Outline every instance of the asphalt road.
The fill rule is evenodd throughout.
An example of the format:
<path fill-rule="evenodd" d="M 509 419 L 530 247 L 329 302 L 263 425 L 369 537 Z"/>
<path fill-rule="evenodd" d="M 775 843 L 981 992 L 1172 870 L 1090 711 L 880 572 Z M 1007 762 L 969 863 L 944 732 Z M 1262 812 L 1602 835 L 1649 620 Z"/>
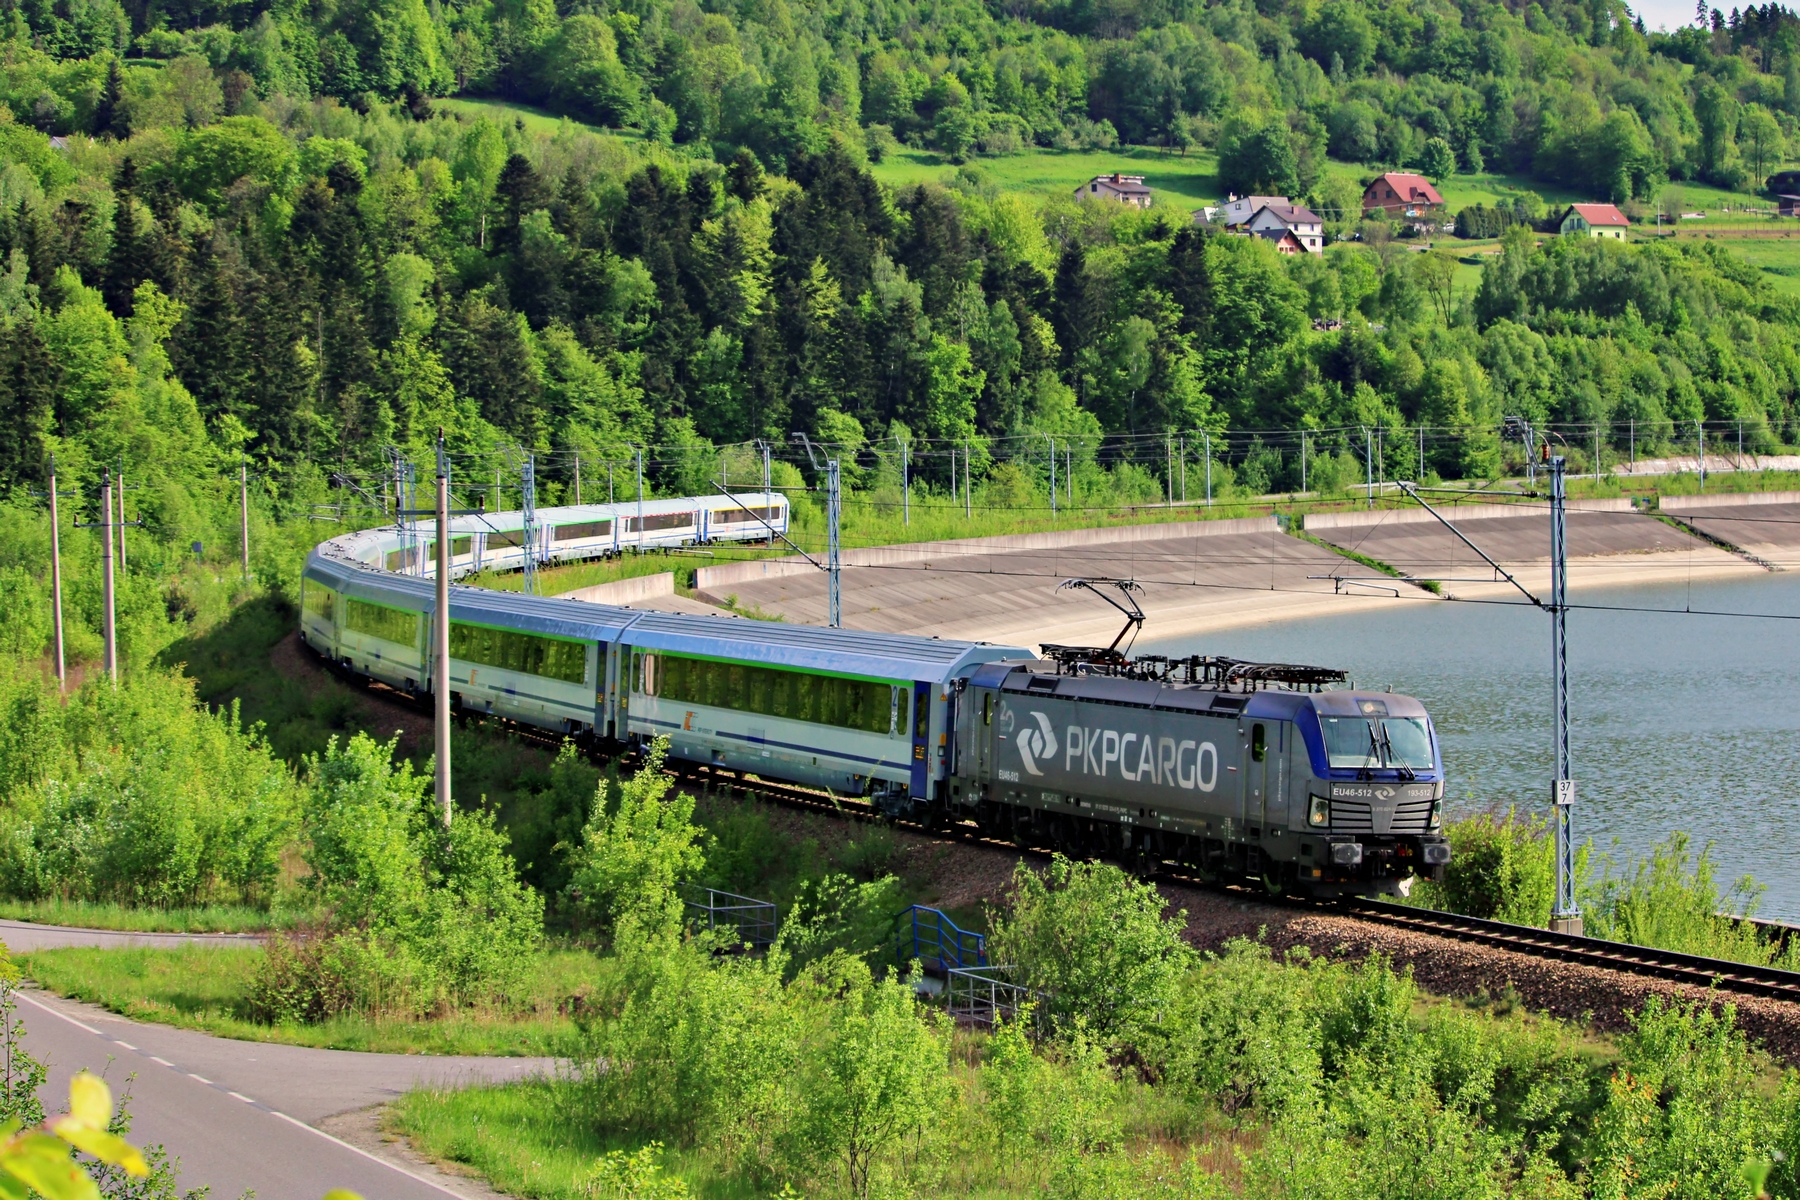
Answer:
<path fill-rule="evenodd" d="M 259 1200 L 317 1200 L 330 1188 L 349 1188 L 369 1200 L 437 1200 L 465 1194 L 431 1178 L 428 1169 L 404 1167 L 369 1154 L 314 1127 L 325 1118 L 391 1101 L 417 1085 L 510 1081 L 546 1072 L 555 1066 L 549 1059 L 414 1056 L 348 1052 L 223 1039 L 187 1030 L 136 1022 L 34 989 L 17 992 L 27 1050 L 50 1067 L 42 1098 L 53 1113 L 66 1104 L 70 1076 L 84 1068 L 105 1076 L 117 1094 L 130 1091 L 133 1125 L 129 1139 L 138 1146 L 160 1143 L 180 1162 L 179 1186 L 185 1190 L 207 1185 L 213 1200 L 235 1200 L 251 1189 Z M 16 950 L 68 945 L 112 946 L 241 940 L 185 935 L 130 935 L 3 922 L 0 937 Z"/>
<path fill-rule="evenodd" d="M 11 952 L 20 953 L 34 950 L 79 947 L 111 949 L 138 947 L 173 947 L 192 944 L 258 946 L 264 938 L 256 934 L 210 934 L 142 933 L 58 926 L 11 920 L 0 920 L 0 939 Z"/>

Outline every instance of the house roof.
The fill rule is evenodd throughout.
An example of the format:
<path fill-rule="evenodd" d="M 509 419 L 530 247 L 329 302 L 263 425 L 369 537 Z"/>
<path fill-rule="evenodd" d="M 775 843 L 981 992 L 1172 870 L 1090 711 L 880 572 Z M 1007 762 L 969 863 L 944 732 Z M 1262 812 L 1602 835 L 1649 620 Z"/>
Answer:
<path fill-rule="evenodd" d="M 1094 176 L 1087 186 L 1094 184 L 1103 184 L 1115 191 L 1131 194 L 1149 194 L 1151 189 L 1143 183 L 1143 176 L 1131 176 L 1115 172 L 1115 173 Z"/>
<path fill-rule="evenodd" d="M 1616 206 L 1609 204 L 1572 204 L 1571 212 L 1579 215 L 1591 226 L 1609 226 L 1624 227 L 1629 225 L 1629 221 Z"/>
<path fill-rule="evenodd" d="M 1269 229 L 1253 230 L 1254 235 L 1273 241 L 1279 245 L 1283 243 L 1291 243 L 1294 248 L 1298 250 L 1306 249 L 1290 229 L 1284 227 L 1279 229 Z"/>
<path fill-rule="evenodd" d="M 1443 197 L 1425 177 L 1416 173 L 1387 172 L 1380 176 L 1368 186 L 1372 189 L 1376 183 L 1386 182 L 1404 201 L 1443 204 Z"/>
<path fill-rule="evenodd" d="M 1252 221 L 1265 210 L 1288 226 L 1299 224 L 1320 224 L 1322 219 L 1315 213 L 1305 207 L 1283 203 L 1265 205 L 1252 214 Z"/>
<path fill-rule="evenodd" d="M 1248 205 L 1252 212 L 1262 207 L 1274 205 L 1284 205 L 1289 203 L 1289 198 L 1285 196 L 1260 196 L 1252 195 L 1240 197 L 1234 195 L 1229 198 L 1227 202 L 1232 204 L 1243 203 Z"/>

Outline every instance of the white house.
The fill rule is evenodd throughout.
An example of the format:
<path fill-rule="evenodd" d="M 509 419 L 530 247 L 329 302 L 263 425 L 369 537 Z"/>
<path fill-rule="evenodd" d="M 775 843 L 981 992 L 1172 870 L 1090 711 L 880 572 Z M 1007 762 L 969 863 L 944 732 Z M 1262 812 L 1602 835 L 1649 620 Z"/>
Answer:
<path fill-rule="evenodd" d="M 1308 253 L 1322 254 L 1323 246 L 1322 219 L 1308 208 L 1283 203 L 1260 206 L 1247 222 L 1247 230 L 1253 234 L 1279 239 L 1281 232 L 1291 233 L 1300 246 Z"/>
<path fill-rule="evenodd" d="M 1223 219 L 1227 229 L 1248 223 L 1259 209 L 1268 206 L 1284 206 L 1289 204 L 1289 199 L 1284 196 L 1250 196 L 1240 197 L 1230 194 L 1223 208 Z"/>
<path fill-rule="evenodd" d="M 1075 198 L 1082 200 L 1109 200 L 1148 209 L 1151 205 L 1151 190 L 1144 184 L 1144 177 L 1115 173 L 1097 176 L 1085 184 L 1075 188 Z"/>

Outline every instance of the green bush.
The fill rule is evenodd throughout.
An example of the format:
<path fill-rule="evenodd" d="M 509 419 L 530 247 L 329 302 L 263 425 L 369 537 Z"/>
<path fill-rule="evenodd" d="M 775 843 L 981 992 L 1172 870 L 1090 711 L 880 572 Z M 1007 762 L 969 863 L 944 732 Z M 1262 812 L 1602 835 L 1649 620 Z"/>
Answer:
<path fill-rule="evenodd" d="M 1020 862 L 1015 870 L 1007 906 L 994 915 L 989 960 L 1015 967 L 1029 987 L 1047 994 L 1047 1011 L 1064 1027 L 1077 1022 L 1104 1041 L 1127 1043 L 1147 1038 L 1171 1003 L 1174 985 L 1193 959 L 1182 937 L 1186 913 L 1164 917 L 1165 903 L 1153 885 L 1138 883 L 1114 865 L 1078 862 L 1057 855 L 1042 873 Z"/>
<path fill-rule="evenodd" d="M 1677 832 L 1652 848 L 1650 858 L 1637 860 L 1628 874 L 1613 875 L 1613 863 L 1606 861 L 1604 874 L 1582 897 L 1586 932 L 1591 936 L 1698 955 L 1764 965 L 1772 963 L 1778 951 L 1753 926 L 1734 920 L 1727 913 L 1752 916 L 1762 889 L 1749 877 L 1740 880 L 1728 894 L 1721 895 L 1715 882 L 1710 843 L 1694 855 L 1688 834 Z"/>
<path fill-rule="evenodd" d="M 699 830 L 693 823 L 694 798 L 682 792 L 669 797 L 672 781 L 661 769 L 667 746 L 666 739 L 657 739 L 636 775 L 620 785 L 617 804 L 607 804 L 608 784 L 602 779 L 580 843 L 569 854 L 568 906 L 572 914 L 607 940 L 670 942 L 679 937 L 685 923 L 685 907 L 678 885 L 698 875 L 705 865 Z"/>
<path fill-rule="evenodd" d="M 0 820 L 0 887 L 18 899 L 64 898 L 169 906 L 228 900 L 267 902 L 277 880 L 281 852 L 294 836 L 296 788 L 290 772 L 272 753 L 257 729 L 243 729 L 234 708 L 214 712 L 196 703 L 193 682 L 170 672 L 143 670 L 127 674 L 115 690 L 104 678 L 91 681 L 60 707 L 50 686 L 15 681 L 2 698 L 15 721 L 0 748 L 0 777 L 11 784 Z"/>
<path fill-rule="evenodd" d="M 446 828 L 428 793 L 432 779 L 392 760 L 396 742 L 381 744 L 360 733 L 342 746 L 333 738 L 324 754 L 309 759 L 304 824 L 311 886 L 328 919 L 324 926 L 274 939 L 253 992 L 250 1008 L 262 1020 L 318 1020 L 339 1011 L 416 1014 L 439 1008 L 498 1002 L 524 977 L 542 940 L 542 899 L 521 882 L 491 812 L 460 811 Z"/>
<path fill-rule="evenodd" d="M 1554 849 L 1547 822 L 1542 817 L 1528 816 L 1510 808 L 1503 814 L 1491 811 L 1450 822 L 1445 831 L 1454 852 L 1442 882 L 1418 881 L 1411 900 L 1424 906 L 1481 918 L 1539 927 L 1547 926 L 1554 903 Z"/>

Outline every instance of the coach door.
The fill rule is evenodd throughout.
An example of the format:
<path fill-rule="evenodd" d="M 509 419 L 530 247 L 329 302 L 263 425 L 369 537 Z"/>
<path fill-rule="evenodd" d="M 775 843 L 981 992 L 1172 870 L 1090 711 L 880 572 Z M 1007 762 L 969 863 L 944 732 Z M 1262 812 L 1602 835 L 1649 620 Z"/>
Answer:
<path fill-rule="evenodd" d="M 927 798 L 928 767 L 930 762 L 928 740 L 931 684 L 916 681 L 913 695 L 910 776 L 909 792 L 916 799 Z"/>

